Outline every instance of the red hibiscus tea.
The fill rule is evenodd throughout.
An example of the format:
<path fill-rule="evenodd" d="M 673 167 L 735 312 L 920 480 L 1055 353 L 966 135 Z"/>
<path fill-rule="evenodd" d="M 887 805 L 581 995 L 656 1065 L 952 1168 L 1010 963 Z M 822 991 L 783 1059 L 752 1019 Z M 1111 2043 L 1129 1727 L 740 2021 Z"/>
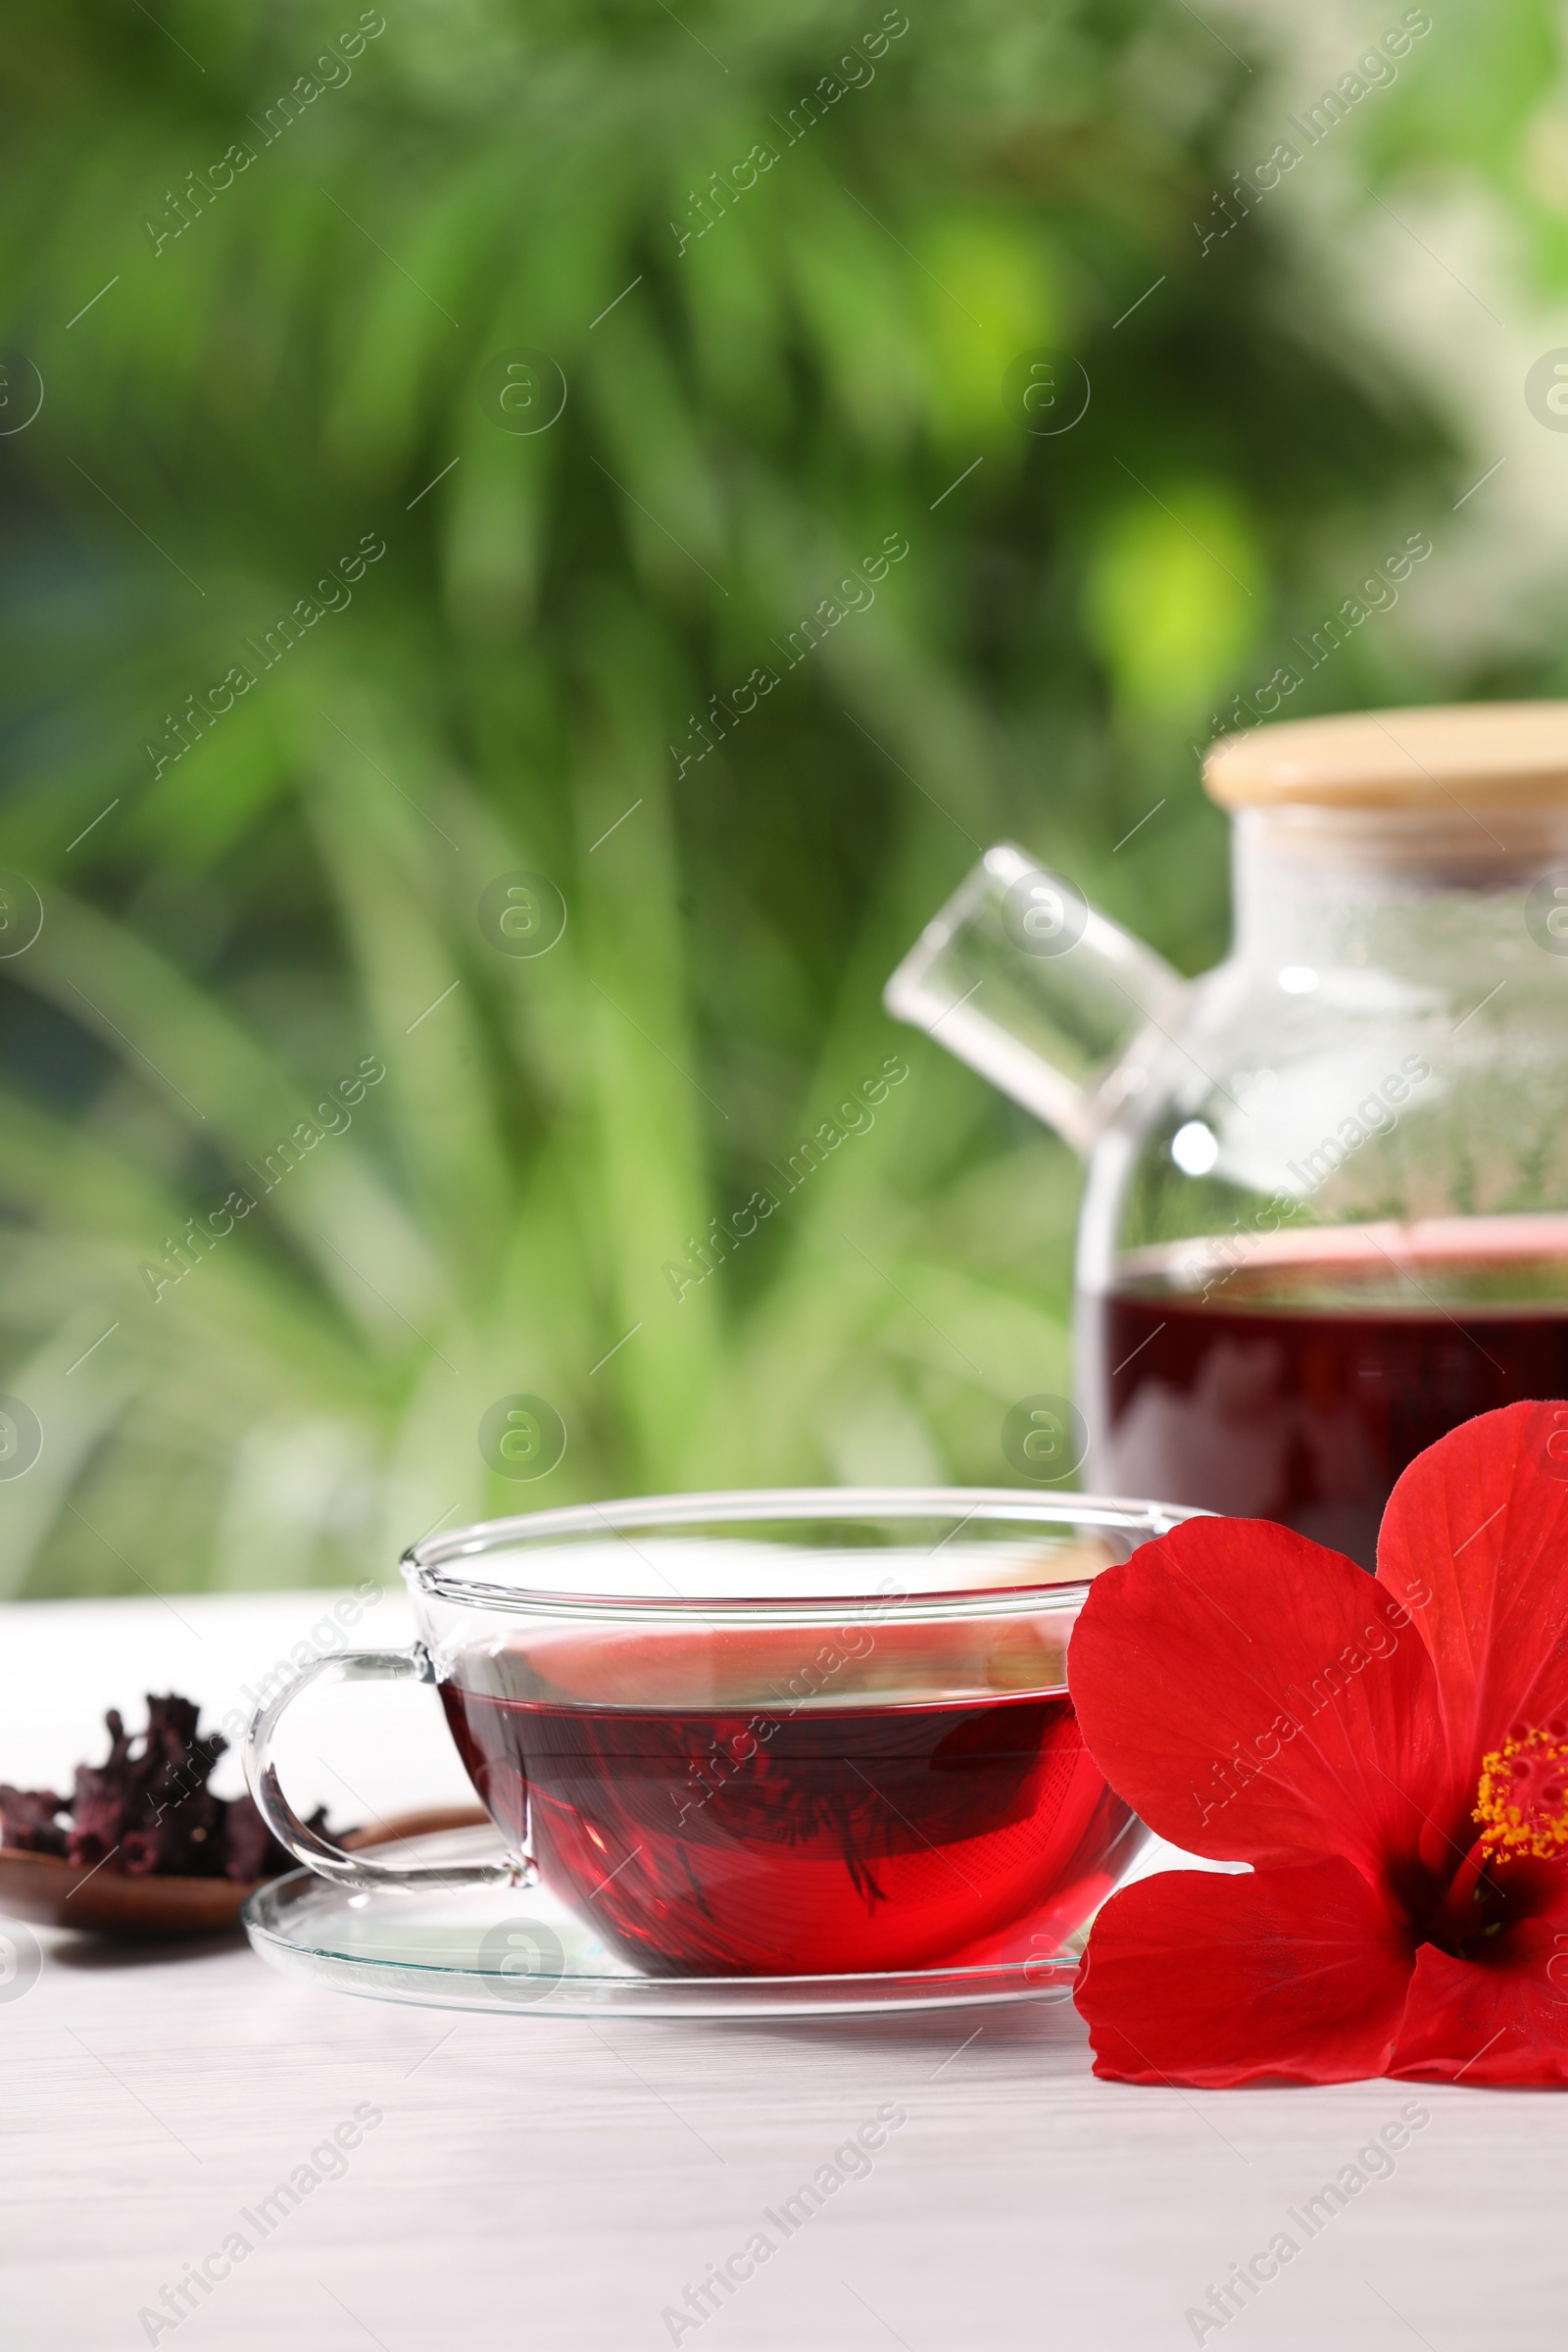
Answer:
<path fill-rule="evenodd" d="M 417 1638 L 411 1647 L 321 1659 L 257 1714 L 247 1759 L 259 1806 L 296 1856 L 343 1886 L 514 1888 L 522 1863 L 635 1968 L 662 1977 L 842 1977 L 954 1968 L 1017 1970 L 1054 1957 L 1121 1878 L 1146 1835 L 1086 1750 L 1067 1690 L 1067 1647 L 1093 1578 L 1188 1515 L 1163 1503 L 938 1488 L 778 1490 L 642 1498 L 529 1513 L 426 1537 L 403 1558 Z M 318 1671 L 355 1679 L 434 1682 L 461 1755 L 510 1851 L 469 1860 L 387 1860 L 343 1850 L 292 1813 L 270 1750 L 280 1712 Z"/>
<path fill-rule="evenodd" d="M 1113 1886 L 1143 1835 L 1086 1752 L 1064 1685 L 1063 1654 L 1072 1612 L 1057 1602 L 1053 1613 L 1001 1621 L 802 1630 L 780 1626 L 492 1648 L 456 1658 L 441 1690 L 453 1734 L 480 1795 L 513 1843 L 531 1852 L 549 1890 L 571 1902 L 607 1941 L 650 1974 L 826 1975 L 1028 1958 L 1054 1952 Z"/>
<path fill-rule="evenodd" d="M 1091 1306 L 1090 1348 L 1101 1363 L 1098 1403 L 1111 1487 L 1236 1515 L 1275 1519 L 1372 1567 L 1382 1511 L 1401 1470 L 1461 1421 L 1514 1401 L 1568 1395 L 1568 1217 L 1518 1217 L 1275 1236 L 1240 1260 L 1235 1243 L 1142 1252 L 1114 1294 Z"/>

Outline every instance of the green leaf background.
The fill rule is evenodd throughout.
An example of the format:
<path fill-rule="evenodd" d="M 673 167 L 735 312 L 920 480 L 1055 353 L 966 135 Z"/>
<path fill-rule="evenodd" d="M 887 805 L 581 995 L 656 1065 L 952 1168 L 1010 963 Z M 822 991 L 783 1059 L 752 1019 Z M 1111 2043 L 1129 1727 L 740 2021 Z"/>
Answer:
<path fill-rule="evenodd" d="M 1196 227 L 1293 91 L 1291 60 L 1234 12 L 1217 31 L 1168 4 L 994 0 L 932 9 L 791 0 L 672 13 L 652 1 L 387 0 L 386 12 L 200 0 L 63 5 L 13 27 L 3 250 L 8 403 L 40 371 L 43 411 L 0 442 L 7 652 L 0 863 L 41 895 L 42 934 L 0 967 L 0 1381 L 44 1426 L 39 1461 L 0 1487 L 0 1588 L 14 1594 L 285 1585 L 379 1574 L 431 1523 L 620 1493 L 839 1480 L 1005 1482 L 1000 1424 L 1019 1396 L 1066 1387 L 1076 1168 L 1063 1149 L 879 1008 L 885 975 L 986 843 L 1009 835 L 1050 858 L 1188 969 L 1214 959 L 1227 933 L 1223 823 L 1199 794 L 1196 751 L 1387 543 L 1448 513 L 1487 456 L 1357 322 L 1321 211 L 1282 191 L 1205 252 Z M 1552 195 L 1556 18 L 1514 0 L 1433 33 L 1339 133 L 1340 236 L 1397 186 L 1453 186 L 1508 222 L 1525 276 L 1553 293 L 1568 270 L 1563 194 Z M 1455 664 L 1409 631 L 1364 629 L 1300 708 L 1550 687 L 1541 655 Z M 549 1398 L 568 1431 L 564 1458 L 530 1485 L 496 1477 L 476 1442 L 485 1410 L 521 1391 Z M 1070 350 L 1094 387 L 1087 416 L 1055 438 L 1021 431 L 1002 389 L 1011 363 L 1042 346 Z M 477 913 L 488 885 L 518 870 L 547 876 L 567 913 L 548 954 L 500 954 Z M 567 394 L 549 430 L 513 435 L 481 398 L 486 363 L 520 347 L 550 355 Z M 268 669 L 249 651 L 366 537 L 386 552 Z M 270 1192 L 249 1171 L 363 1063 L 386 1072 Z M 778 649 L 888 537 L 909 552 L 793 669 Z M 893 1058 L 909 1073 L 787 1195 L 775 1169 Z M 780 1207 L 680 1297 L 665 1268 L 764 1186 Z M 258 681 L 174 757 L 170 722 L 245 661 Z M 169 1247 L 241 1186 L 257 1202 L 176 1281 Z M 313 74 L 317 93 L 267 139 L 268 110 Z M 778 159 L 738 194 L 734 169 L 762 141 Z M 741 715 L 735 692 L 761 665 L 780 682 Z M 233 142 L 255 159 L 217 188 Z"/>

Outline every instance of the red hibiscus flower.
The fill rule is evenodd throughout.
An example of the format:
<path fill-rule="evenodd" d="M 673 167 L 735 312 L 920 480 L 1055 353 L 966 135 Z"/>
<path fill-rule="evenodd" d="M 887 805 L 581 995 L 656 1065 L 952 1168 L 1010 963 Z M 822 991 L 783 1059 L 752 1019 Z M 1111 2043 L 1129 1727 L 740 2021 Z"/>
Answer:
<path fill-rule="evenodd" d="M 1471 1421 L 1423 1453 L 1398 1480 L 1382 1524 L 1375 1580 L 1342 1556 L 1268 1522 L 1190 1521 L 1097 1579 L 1071 1642 L 1068 1680 L 1086 1740 L 1112 1785 L 1159 1835 L 1197 1854 L 1253 1865 L 1251 1875 L 1168 1872 L 1116 1893 L 1098 1916 L 1076 1992 L 1102 2077 L 1219 2087 L 1256 2081 L 1326 2082 L 1382 2075 L 1507 2085 L 1568 2083 L 1568 1404 L 1520 1403 Z"/>

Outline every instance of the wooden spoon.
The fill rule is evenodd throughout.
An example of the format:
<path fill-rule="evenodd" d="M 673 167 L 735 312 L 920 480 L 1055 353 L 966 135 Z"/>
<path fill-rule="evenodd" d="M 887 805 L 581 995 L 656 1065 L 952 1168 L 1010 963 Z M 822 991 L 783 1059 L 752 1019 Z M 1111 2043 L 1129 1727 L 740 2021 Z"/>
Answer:
<path fill-rule="evenodd" d="M 121 1936 L 165 1937 L 215 1934 L 236 1927 L 244 1901 L 266 1881 L 243 1883 L 226 1879 L 117 1873 L 112 1866 L 76 1867 L 58 1857 L 0 1847 L 0 1914 L 53 1927 Z M 349 1834 L 341 1842 L 354 1851 L 423 1834 L 483 1824 L 488 1817 L 478 1807 L 453 1806 L 409 1811 Z"/>

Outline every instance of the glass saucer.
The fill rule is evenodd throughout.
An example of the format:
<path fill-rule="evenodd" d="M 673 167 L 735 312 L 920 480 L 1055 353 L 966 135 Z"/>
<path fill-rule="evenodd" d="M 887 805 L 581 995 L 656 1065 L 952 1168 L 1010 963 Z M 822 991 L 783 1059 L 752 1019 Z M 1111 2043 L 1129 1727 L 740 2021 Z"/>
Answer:
<path fill-rule="evenodd" d="M 584 1922 L 540 1887 L 388 1888 L 359 1893 L 303 1869 L 262 1886 L 247 1902 L 242 1917 L 252 1946 L 282 1974 L 365 1996 L 418 2005 L 557 2018 L 630 2015 L 675 2018 L 762 2018 L 940 2009 L 1066 1998 L 1079 1964 L 1070 1952 L 1001 1964 L 834 1977 L 649 1977 L 603 1945 Z M 377 1859 L 463 1864 L 503 1851 L 497 1831 L 487 1825 L 422 1836 L 377 1851 Z"/>

